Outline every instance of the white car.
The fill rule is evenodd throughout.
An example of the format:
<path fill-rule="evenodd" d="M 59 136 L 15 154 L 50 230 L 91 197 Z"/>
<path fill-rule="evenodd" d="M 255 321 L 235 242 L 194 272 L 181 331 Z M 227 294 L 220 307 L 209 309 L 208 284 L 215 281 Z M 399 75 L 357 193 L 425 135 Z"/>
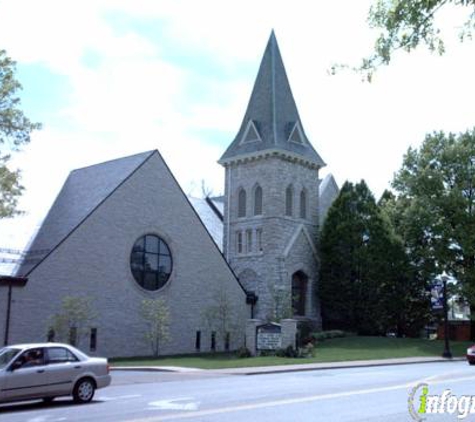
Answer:
<path fill-rule="evenodd" d="M 90 357 L 72 346 L 58 343 L 37 343 L 6 346 L 0 349 L 0 403 L 36 399 L 42 399 L 46 402 L 52 401 L 55 397 L 72 395 L 75 402 L 80 403 L 86 403 L 91 401 L 96 389 L 108 386 L 111 381 L 107 359 L 103 358 Z"/>

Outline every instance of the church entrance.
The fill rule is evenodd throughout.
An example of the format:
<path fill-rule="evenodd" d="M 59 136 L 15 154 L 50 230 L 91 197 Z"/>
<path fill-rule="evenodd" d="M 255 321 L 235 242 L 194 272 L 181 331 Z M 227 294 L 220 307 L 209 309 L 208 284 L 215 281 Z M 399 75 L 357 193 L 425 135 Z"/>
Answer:
<path fill-rule="evenodd" d="M 299 316 L 305 316 L 306 291 L 307 293 L 308 276 L 302 271 L 298 271 L 292 275 L 292 307 L 294 315 Z"/>

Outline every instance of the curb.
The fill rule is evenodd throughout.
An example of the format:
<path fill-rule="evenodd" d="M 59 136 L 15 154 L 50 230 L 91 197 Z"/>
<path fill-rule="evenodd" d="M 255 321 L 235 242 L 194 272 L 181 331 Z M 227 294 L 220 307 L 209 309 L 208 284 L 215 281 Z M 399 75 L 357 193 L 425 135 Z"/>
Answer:
<path fill-rule="evenodd" d="M 226 368 L 218 369 L 205 369 L 181 367 L 156 367 L 150 366 L 146 367 L 136 366 L 128 366 L 124 367 L 116 366 L 111 366 L 111 371 L 131 371 L 154 372 L 179 373 L 211 373 L 227 375 L 245 375 L 247 376 L 308 371 L 338 369 L 345 369 L 371 367 L 407 365 L 414 364 L 428 363 L 447 362 L 464 361 L 465 357 L 445 358 L 411 358 L 404 360 L 406 358 L 397 359 L 362 361 L 348 361 L 308 364 L 300 364 L 263 367 Z"/>
<path fill-rule="evenodd" d="M 397 362 L 358 362 L 356 361 L 345 365 L 344 362 L 339 362 L 331 363 L 328 365 L 318 364 L 314 367 L 308 367 L 294 368 L 296 367 L 286 368 L 284 364 L 283 367 L 271 367 L 267 370 L 263 367 L 256 367 L 256 370 L 251 370 L 239 372 L 237 371 L 216 370 L 217 372 L 225 374 L 226 373 L 230 375 L 244 375 L 248 376 L 259 375 L 284 373 L 299 372 L 322 370 L 363 368 L 367 367 L 398 366 L 416 364 L 435 363 L 442 362 L 446 363 L 448 362 L 461 361 L 466 360 L 463 358 L 454 358 L 450 359 L 430 359 L 417 361 Z"/>

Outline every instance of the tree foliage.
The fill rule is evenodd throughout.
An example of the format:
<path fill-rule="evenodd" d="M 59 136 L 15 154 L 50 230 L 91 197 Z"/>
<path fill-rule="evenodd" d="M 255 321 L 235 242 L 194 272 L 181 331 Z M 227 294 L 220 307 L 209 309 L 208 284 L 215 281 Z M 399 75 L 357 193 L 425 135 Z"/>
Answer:
<path fill-rule="evenodd" d="M 49 329 L 53 330 L 55 340 L 62 342 L 69 343 L 73 345 L 79 345 L 81 339 L 88 331 L 97 315 L 93 310 L 90 297 L 65 296 L 62 300 L 60 311 L 51 317 Z"/>
<path fill-rule="evenodd" d="M 0 50 L 0 218 L 12 216 L 18 213 L 17 209 L 17 201 L 23 190 L 19 180 L 21 174 L 17 171 L 11 171 L 7 166 L 10 156 L 6 151 L 17 151 L 20 146 L 27 144 L 30 140 L 30 135 L 33 130 L 40 128 L 40 124 L 31 122 L 24 114 L 20 107 L 20 99 L 17 93 L 22 89 L 21 85 L 15 77 L 15 62 L 8 57 L 5 50 Z"/>
<path fill-rule="evenodd" d="M 217 338 L 217 342 L 221 342 L 224 346 L 226 342 L 226 338 L 236 334 L 239 330 L 239 326 L 237 324 L 238 318 L 237 311 L 232 300 L 227 293 L 223 286 L 220 286 L 212 295 L 210 304 L 203 309 L 202 316 L 203 321 L 210 331 L 215 331 Z"/>
<path fill-rule="evenodd" d="M 416 329 L 424 309 L 423 288 L 414 282 L 402 243 L 393 231 L 388 217 L 379 208 L 365 182 L 361 182 L 355 185 L 347 181 L 329 211 L 322 230 L 321 245 L 320 297 L 322 305 L 323 324 L 325 329 L 337 328 L 355 331 L 361 334 L 384 334 L 395 329 L 399 334 L 408 334 L 409 328 Z"/>
<path fill-rule="evenodd" d="M 141 312 L 142 318 L 147 322 L 147 329 L 145 335 L 145 339 L 150 344 L 154 357 L 159 355 L 161 344 L 169 340 L 169 334 L 170 314 L 169 309 L 164 300 L 160 298 L 156 299 L 146 299 L 142 301 L 141 308 Z"/>
<path fill-rule="evenodd" d="M 269 315 L 266 316 L 269 321 L 279 322 L 283 319 L 292 318 L 294 314 L 292 307 L 292 298 L 290 286 L 286 289 L 279 286 L 274 285 L 273 283 L 269 283 L 268 287 L 272 301 L 272 307 Z"/>
<path fill-rule="evenodd" d="M 475 307 L 475 129 L 458 135 L 439 132 L 427 135 L 420 149 L 409 149 L 404 158 L 402 167 L 393 179 L 393 186 L 398 195 L 394 209 L 398 224 L 414 264 L 422 276 L 431 279 L 445 271 L 458 280 L 461 293 Z"/>
<path fill-rule="evenodd" d="M 376 0 L 369 13 L 368 20 L 371 27 L 382 30 L 375 43 L 374 51 L 372 55 L 364 59 L 359 69 L 370 81 L 374 71 L 378 66 L 388 64 L 394 52 L 400 50 L 409 52 L 421 45 L 426 45 L 430 50 L 443 54 L 445 49 L 439 26 L 436 23 L 436 16 L 449 5 L 466 7 L 468 16 L 460 34 L 461 39 L 471 36 L 472 30 L 475 23 L 475 0 Z"/>

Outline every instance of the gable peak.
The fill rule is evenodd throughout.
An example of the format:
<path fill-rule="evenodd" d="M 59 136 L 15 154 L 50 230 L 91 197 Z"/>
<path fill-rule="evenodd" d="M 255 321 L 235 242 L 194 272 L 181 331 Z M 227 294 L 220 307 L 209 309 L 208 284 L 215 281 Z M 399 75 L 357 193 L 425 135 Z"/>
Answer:
<path fill-rule="evenodd" d="M 256 142 L 262 141 L 261 137 L 254 121 L 253 120 L 249 120 L 241 142 L 241 143 Z"/>
<path fill-rule="evenodd" d="M 299 120 L 292 125 L 292 123 L 290 124 L 292 128 L 289 135 L 288 140 L 288 142 L 293 142 L 301 145 L 305 145 L 304 136 Z"/>

